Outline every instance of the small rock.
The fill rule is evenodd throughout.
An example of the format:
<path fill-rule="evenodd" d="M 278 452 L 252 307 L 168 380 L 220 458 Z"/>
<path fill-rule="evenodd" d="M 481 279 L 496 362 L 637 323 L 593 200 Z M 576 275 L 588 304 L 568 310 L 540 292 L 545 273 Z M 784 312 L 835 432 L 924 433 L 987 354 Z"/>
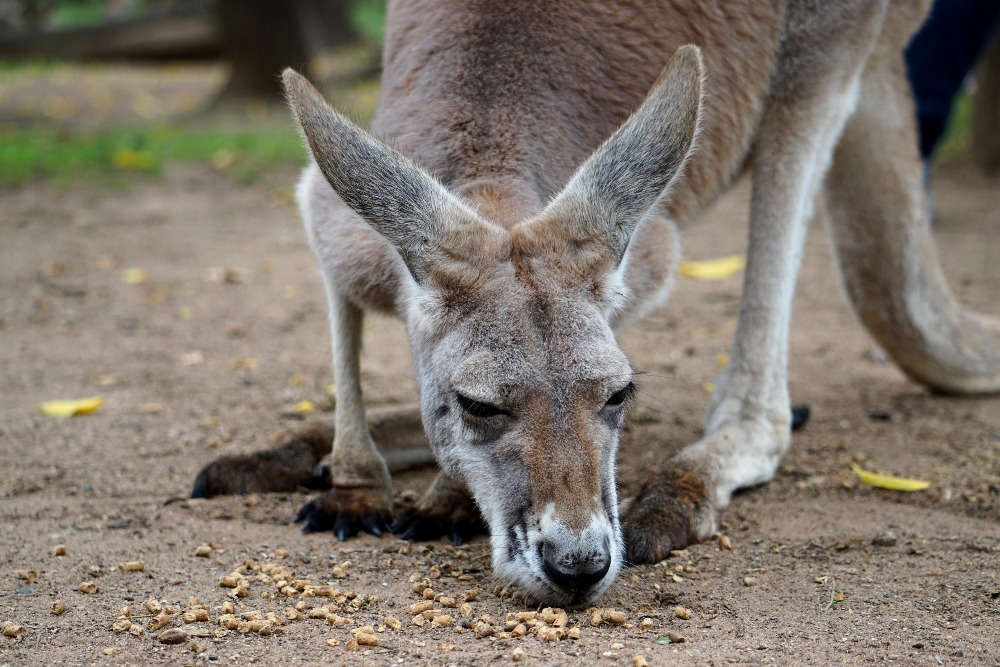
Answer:
<path fill-rule="evenodd" d="M 898 540 L 894 532 L 890 531 L 886 531 L 878 534 L 872 539 L 872 545 L 879 547 L 891 547 L 896 545 Z"/>
<path fill-rule="evenodd" d="M 668 631 L 667 636 L 671 643 L 682 643 L 686 641 L 684 636 L 678 632 L 672 631 Z"/>
<path fill-rule="evenodd" d="M 158 635 L 158 639 L 161 643 L 170 645 L 173 644 L 180 644 L 186 641 L 188 637 L 188 633 L 179 628 L 173 628 L 164 631 Z"/>

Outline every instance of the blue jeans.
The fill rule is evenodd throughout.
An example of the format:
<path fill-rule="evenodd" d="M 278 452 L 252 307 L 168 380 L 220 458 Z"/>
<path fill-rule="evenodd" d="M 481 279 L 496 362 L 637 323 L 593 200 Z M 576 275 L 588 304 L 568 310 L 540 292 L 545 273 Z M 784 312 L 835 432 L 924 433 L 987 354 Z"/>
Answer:
<path fill-rule="evenodd" d="M 906 49 L 905 55 L 908 73 L 914 92 L 920 136 L 920 155 L 926 160 L 931 157 L 938 142 L 945 129 L 955 96 L 1000 25 L 1000 0 L 935 0 L 928 18 Z"/>

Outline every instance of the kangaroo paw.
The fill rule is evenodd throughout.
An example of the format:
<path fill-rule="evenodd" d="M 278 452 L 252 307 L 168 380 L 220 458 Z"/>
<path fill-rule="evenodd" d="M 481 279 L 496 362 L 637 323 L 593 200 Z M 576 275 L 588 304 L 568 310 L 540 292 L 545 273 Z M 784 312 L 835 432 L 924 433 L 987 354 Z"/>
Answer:
<path fill-rule="evenodd" d="M 466 489 L 441 473 L 417 505 L 404 511 L 390 528 L 402 539 L 422 541 L 435 539 L 446 534 L 453 545 L 457 546 L 469 541 L 477 535 L 488 533 L 488 528 L 482 519 L 474 501 Z"/>
<path fill-rule="evenodd" d="M 671 550 L 681 549 L 697 541 L 714 527 L 714 511 L 708 499 L 706 486 L 701 477 L 694 473 L 678 468 L 673 468 L 661 472 L 647 479 L 624 515 L 622 521 L 622 528 L 626 549 L 627 562 L 634 565 L 660 562 L 667 557 Z"/>
<path fill-rule="evenodd" d="M 191 498 L 208 498 L 219 495 L 293 491 L 300 488 L 323 489 L 330 487 L 329 476 L 316 466 L 329 451 L 333 436 L 333 429 L 329 424 L 315 423 L 295 432 L 284 438 L 282 443 L 272 448 L 245 455 L 223 456 L 206 465 L 197 476 L 191 492 Z"/>
<path fill-rule="evenodd" d="M 318 532 L 330 530 L 341 542 L 363 531 L 379 536 L 388 531 L 392 516 L 392 501 L 390 496 L 371 488 L 359 487 L 346 488 L 332 487 L 323 495 L 307 502 L 298 512 L 294 519 L 295 523 L 303 522 L 302 529 L 303 533 Z"/>

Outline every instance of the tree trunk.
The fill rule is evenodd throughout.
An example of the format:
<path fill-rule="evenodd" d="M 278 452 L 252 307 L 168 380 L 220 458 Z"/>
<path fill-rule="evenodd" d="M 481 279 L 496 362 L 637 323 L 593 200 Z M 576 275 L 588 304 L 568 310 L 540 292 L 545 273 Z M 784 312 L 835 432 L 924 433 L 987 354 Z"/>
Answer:
<path fill-rule="evenodd" d="M 337 44 L 350 41 L 354 36 L 347 21 L 347 3 L 343 0 L 218 0 L 218 15 L 224 38 L 227 57 L 233 68 L 230 80 L 220 95 L 223 99 L 280 98 L 280 73 L 286 67 L 292 67 L 309 77 L 310 71 L 309 59 L 318 52 Z"/>
<path fill-rule="evenodd" d="M 976 165 L 988 175 L 1000 174 L 1000 32 L 997 33 L 975 71 L 976 90 L 972 100 L 971 147 L 972 156 Z"/>

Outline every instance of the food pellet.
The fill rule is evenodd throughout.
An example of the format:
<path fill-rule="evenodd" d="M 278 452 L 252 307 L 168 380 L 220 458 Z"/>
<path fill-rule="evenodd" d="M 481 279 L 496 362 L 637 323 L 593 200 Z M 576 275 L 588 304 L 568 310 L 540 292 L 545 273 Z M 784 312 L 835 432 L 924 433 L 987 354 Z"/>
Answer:
<path fill-rule="evenodd" d="M 436 626 L 443 627 L 447 627 L 451 625 L 452 621 L 452 617 L 447 614 L 436 615 L 432 620 L 432 624 Z"/>
<path fill-rule="evenodd" d="M 206 544 L 202 544 L 197 547 L 195 551 L 195 556 L 199 557 L 206 558 L 210 557 L 214 550 L 210 545 Z"/>
<path fill-rule="evenodd" d="M 744 577 L 742 581 L 744 586 L 749 587 L 753 587 L 757 585 L 757 580 L 753 577 Z"/>
<path fill-rule="evenodd" d="M 428 610 L 432 609 L 434 605 L 433 601 L 429 601 L 420 602 L 412 604 L 408 609 L 411 614 L 416 615 Z"/>
<path fill-rule="evenodd" d="M 690 609 L 681 606 L 677 606 L 674 611 L 675 617 L 684 620 L 690 620 L 692 613 Z"/>
<path fill-rule="evenodd" d="M 512 651 L 511 657 L 514 662 L 520 662 L 524 661 L 526 654 L 522 648 L 518 647 Z"/>
<path fill-rule="evenodd" d="M 572 627 L 567 632 L 567 636 L 571 639 L 578 640 L 580 637 L 580 632 L 581 632 L 579 627 Z"/>
<path fill-rule="evenodd" d="M 642 655 L 636 655 L 633 659 L 633 667 L 649 667 L 649 663 L 646 658 Z"/>
<path fill-rule="evenodd" d="M 0 631 L 5 637 L 15 638 L 26 633 L 26 629 L 25 627 L 9 621 L 4 621 L 0 626 Z"/>
<path fill-rule="evenodd" d="M 78 591 L 84 594 L 94 594 L 97 592 L 98 588 L 96 583 L 88 581 L 78 584 Z"/>
<path fill-rule="evenodd" d="M 257 620 L 253 621 L 249 621 L 249 627 L 250 631 L 263 636 L 266 636 L 271 634 L 273 630 L 273 624 L 267 620 Z"/>
<path fill-rule="evenodd" d="M 401 630 L 402 624 L 399 620 L 394 617 L 388 616 L 390 617 L 385 617 L 384 621 L 385 625 L 393 630 Z"/>
<path fill-rule="evenodd" d="M 377 635 L 373 634 L 358 632 L 354 637 L 358 645 L 367 646 L 379 646 L 380 641 Z"/>
<path fill-rule="evenodd" d="M 127 561 L 119 564 L 120 569 L 126 572 L 143 572 L 145 567 L 144 562 L 142 561 Z"/>
<path fill-rule="evenodd" d="M 151 631 L 156 631 L 166 626 L 169 622 L 170 618 L 165 612 L 162 611 L 148 621 L 148 629 Z"/>
<path fill-rule="evenodd" d="M 53 547 L 52 551 L 52 555 L 57 557 L 66 556 L 67 554 L 67 549 L 65 545 L 60 544 Z"/>
<path fill-rule="evenodd" d="M 625 612 L 609 609 L 604 612 L 604 617 L 608 622 L 616 624 L 623 624 L 627 619 Z"/>
<path fill-rule="evenodd" d="M 201 608 L 196 608 L 185 611 L 182 618 L 185 623 L 205 622 L 209 620 L 209 613 L 207 609 Z"/>
<path fill-rule="evenodd" d="M 463 618 L 471 618 L 473 614 L 472 604 L 467 603 L 463 603 L 459 608 L 460 613 Z"/>
<path fill-rule="evenodd" d="M 51 612 L 54 615 L 59 615 L 63 614 L 66 610 L 65 603 L 61 599 L 57 599 L 52 603 Z"/>

